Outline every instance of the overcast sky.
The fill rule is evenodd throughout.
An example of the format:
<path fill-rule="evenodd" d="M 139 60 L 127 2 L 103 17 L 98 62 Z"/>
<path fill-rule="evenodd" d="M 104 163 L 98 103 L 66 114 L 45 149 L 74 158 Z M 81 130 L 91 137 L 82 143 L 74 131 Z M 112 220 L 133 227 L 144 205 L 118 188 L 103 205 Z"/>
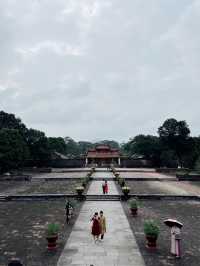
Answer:
<path fill-rule="evenodd" d="M 111 139 L 122 141 L 141 133 L 148 134 L 156 134 L 158 127 L 168 118 L 173 117 L 179 120 L 186 120 L 190 127 L 192 135 L 200 135 L 199 119 L 200 115 L 199 101 L 200 97 L 200 0 L 62 0 L 0 0 L 0 109 L 10 113 L 15 113 L 27 126 L 44 131 L 49 136 L 70 136 L 77 140 L 88 140 Z"/>

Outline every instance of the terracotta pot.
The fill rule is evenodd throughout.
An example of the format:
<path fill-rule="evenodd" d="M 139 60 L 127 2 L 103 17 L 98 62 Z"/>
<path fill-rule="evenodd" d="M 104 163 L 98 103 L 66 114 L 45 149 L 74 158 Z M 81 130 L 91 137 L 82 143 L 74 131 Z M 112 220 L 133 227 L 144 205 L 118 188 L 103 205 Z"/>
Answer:
<path fill-rule="evenodd" d="M 47 236 L 46 238 L 48 242 L 48 250 L 53 251 L 51 250 L 56 250 L 57 246 L 57 243 L 58 235 L 53 235 L 51 236 Z"/>
<path fill-rule="evenodd" d="M 138 211 L 138 208 L 132 208 L 130 209 L 133 216 L 136 216 Z"/>
<path fill-rule="evenodd" d="M 147 239 L 146 246 L 147 248 L 152 249 L 156 249 L 157 236 L 150 235 L 146 235 L 146 241 Z"/>

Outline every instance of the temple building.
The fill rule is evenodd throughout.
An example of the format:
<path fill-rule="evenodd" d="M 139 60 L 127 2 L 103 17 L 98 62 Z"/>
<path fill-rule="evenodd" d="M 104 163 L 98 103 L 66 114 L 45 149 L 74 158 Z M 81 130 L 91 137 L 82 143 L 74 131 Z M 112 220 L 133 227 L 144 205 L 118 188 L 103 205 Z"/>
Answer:
<path fill-rule="evenodd" d="M 106 167 L 111 165 L 112 164 L 118 166 L 120 166 L 120 152 L 118 149 L 114 149 L 112 148 L 108 145 L 98 145 L 93 149 L 89 149 L 87 153 L 86 160 L 86 166 L 93 165 L 100 167 Z"/>

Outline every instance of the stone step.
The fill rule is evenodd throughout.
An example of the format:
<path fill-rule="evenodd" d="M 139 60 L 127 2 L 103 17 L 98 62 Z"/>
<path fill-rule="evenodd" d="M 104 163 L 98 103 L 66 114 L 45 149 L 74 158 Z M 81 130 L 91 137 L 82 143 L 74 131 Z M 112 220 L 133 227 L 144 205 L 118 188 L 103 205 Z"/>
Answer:
<path fill-rule="evenodd" d="M 120 195 L 86 195 L 86 201 L 120 201 Z"/>
<path fill-rule="evenodd" d="M 115 177 L 91 177 L 91 180 L 94 181 L 101 181 L 105 180 L 110 181 L 114 181 L 115 179 Z"/>
<path fill-rule="evenodd" d="M 7 197 L 6 195 L 0 195 L 0 201 L 4 201 L 8 198 Z"/>

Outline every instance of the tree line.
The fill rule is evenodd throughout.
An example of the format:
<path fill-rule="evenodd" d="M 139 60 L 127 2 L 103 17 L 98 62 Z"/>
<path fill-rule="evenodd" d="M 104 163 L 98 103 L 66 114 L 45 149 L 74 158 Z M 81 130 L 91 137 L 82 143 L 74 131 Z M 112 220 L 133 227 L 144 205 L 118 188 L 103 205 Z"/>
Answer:
<path fill-rule="evenodd" d="M 178 121 L 174 118 L 170 118 L 165 121 L 158 129 L 158 136 L 150 135 L 139 135 L 131 139 L 126 143 L 122 145 L 123 152 L 127 155 L 135 157 L 143 155 L 147 159 L 151 160 L 155 166 L 160 167 L 176 167 L 195 168 L 199 168 L 200 162 L 200 137 L 191 137 L 189 127 L 185 121 Z"/>
<path fill-rule="evenodd" d="M 4 172 L 13 169 L 21 168 L 26 160 L 40 161 L 41 162 L 49 160 L 54 157 L 54 154 L 57 153 L 67 156 L 69 158 L 73 158 L 77 156 L 81 156 L 85 155 L 88 149 L 95 147 L 96 143 L 89 142 L 85 141 L 81 141 L 77 142 L 69 137 L 61 138 L 63 137 L 47 137 L 44 132 L 35 129 L 29 128 L 18 118 L 13 114 L 7 113 L 3 111 L 0 111 L 0 172 Z M 114 148 L 119 148 L 119 144 L 115 141 L 103 140 L 98 143 L 107 144 Z"/>
<path fill-rule="evenodd" d="M 84 141 L 76 141 L 70 137 L 47 137 L 44 132 L 35 129 L 29 128 L 18 118 L 14 114 L 10 114 L 0 110 L 0 172 L 4 172 L 10 169 L 15 169 L 23 166 L 24 161 L 29 160 L 42 161 L 46 161 L 51 159 L 55 153 L 59 153 L 71 158 L 79 156 L 84 156 L 89 148 L 93 148 L 98 144 L 108 144 L 110 147 L 120 149 L 122 155 L 125 155 L 134 158 L 138 158 L 142 157 L 151 160 L 156 167 L 176 167 L 178 166 L 192 168 L 199 167 L 200 163 L 200 137 L 191 137 L 189 127 L 185 121 L 178 121 L 173 118 L 167 119 L 158 129 L 158 136 L 150 135 L 138 135 L 128 140 L 128 142 L 122 143 L 112 140 L 104 140 L 97 142 L 99 143 Z"/>

